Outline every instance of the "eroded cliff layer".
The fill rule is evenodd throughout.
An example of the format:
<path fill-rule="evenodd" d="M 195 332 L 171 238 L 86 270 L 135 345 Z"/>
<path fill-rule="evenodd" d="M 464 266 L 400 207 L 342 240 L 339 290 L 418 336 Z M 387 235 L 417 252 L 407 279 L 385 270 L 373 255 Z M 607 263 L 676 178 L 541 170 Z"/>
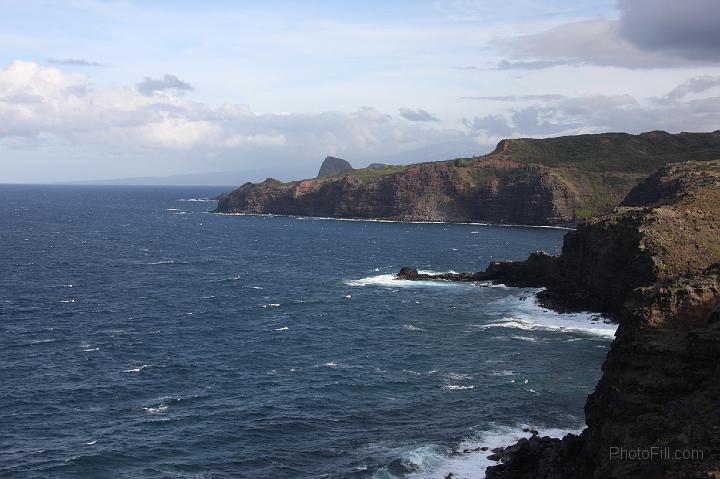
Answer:
<path fill-rule="evenodd" d="M 720 158 L 720 131 L 711 133 L 684 133 L 673 135 L 662 131 L 636 135 L 614 133 L 535 140 L 529 139 L 503 140 L 490 155 L 406 166 L 383 166 L 347 171 L 319 178 L 285 183 L 270 179 L 260 183 L 246 183 L 236 190 L 219 198 L 217 213 L 280 214 L 353 218 L 377 218 L 408 221 L 469 221 L 537 225 L 572 225 L 591 215 L 608 213 L 643 178 L 653 170 L 669 162 Z"/>

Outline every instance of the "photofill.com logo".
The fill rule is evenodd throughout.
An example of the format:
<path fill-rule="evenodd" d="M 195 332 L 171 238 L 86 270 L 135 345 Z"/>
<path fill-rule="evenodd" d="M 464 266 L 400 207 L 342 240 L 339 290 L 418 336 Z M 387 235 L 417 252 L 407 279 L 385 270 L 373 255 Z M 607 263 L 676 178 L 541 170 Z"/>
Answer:
<path fill-rule="evenodd" d="M 704 460 L 704 451 L 700 449 L 674 449 L 667 446 L 654 446 L 642 448 L 627 449 L 623 447 L 613 447 L 609 447 L 609 456 L 610 460 L 627 460 L 636 461 L 640 460 L 651 461 L 671 461 L 680 460 L 699 461 Z"/>

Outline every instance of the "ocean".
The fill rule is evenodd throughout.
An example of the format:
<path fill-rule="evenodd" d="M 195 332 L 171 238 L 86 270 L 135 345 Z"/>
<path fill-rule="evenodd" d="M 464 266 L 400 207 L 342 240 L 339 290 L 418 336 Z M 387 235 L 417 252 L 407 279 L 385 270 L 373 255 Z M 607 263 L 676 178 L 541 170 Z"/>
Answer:
<path fill-rule="evenodd" d="M 483 478 L 487 452 L 462 452 L 484 446 L 509 445 L 528 427 L 556 436 L 583 428 L 583 405 L 599 376 L 615 327 L 590 313 L 561 315 L 537 306 L 532 290 L 485 284 L 396 281 L 392 276 L 404 265 L 430 271 L 475 271 L 494 260 L 523 259 L 533 250 L 560 251 L 564 229 L 463 224 L 416 224 L 289 217 L 214 215 L 212 198 L 226 188 L 176 187 L 6 186 L 0 186 L 0 477 L 19 478 L 442 478 L 451 471 L 458 477 Z"/>

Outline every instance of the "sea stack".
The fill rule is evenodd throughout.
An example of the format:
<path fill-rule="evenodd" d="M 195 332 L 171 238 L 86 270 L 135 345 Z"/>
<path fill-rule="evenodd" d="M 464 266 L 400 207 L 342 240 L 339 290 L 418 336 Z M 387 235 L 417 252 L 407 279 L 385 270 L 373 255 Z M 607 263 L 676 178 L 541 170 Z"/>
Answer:
<path fill-rule="evenodd" d="M 340 174 L 354 169 L 351 164 L 347 161 L 343 159 L 330 156 L 327 156 L 323 162 L 317 176 L 317 178 L 328 176 L 332 176 Z"/>

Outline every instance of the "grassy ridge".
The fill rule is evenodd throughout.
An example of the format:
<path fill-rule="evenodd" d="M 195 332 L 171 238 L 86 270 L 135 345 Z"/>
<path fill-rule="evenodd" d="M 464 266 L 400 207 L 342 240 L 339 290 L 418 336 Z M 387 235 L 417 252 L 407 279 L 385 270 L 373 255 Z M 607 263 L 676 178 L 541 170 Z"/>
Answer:
<path fill-rule="evenodd" d="M 720 158 L 720 133 L 689 133 L 671 134 L 664 132 L 651 132 L 638 135 L 622 133 L 611 133 L 591 135 L 582 135 L 541 139 L 530 139 L 526 138 L 506 140 L 500 144 L 504 147 L 504 151 L 494 151 L 491 155 L 507 156 L 518 162 L 543 164 L 547 166 L 572 165 L 582 170 L 597 172 L 615 171 L 620 172 L 645 172 L 653 171 L 669 162 L 680 162 L 694 160 L 710 160 Z"/>
<path fill-rule="evenodd" d="M 523 167 L 541 166 L 548 168 L 554 178 L 576 197 L 573 214 L 577 219 L 607 213 L 644 177 L 666 164 L 693 160 L 700 161 L 720 159 L 720 131 L 709 133 L 688 133 L 672 134 L 656 131 L 635 135 L 620 133 L 592 134 L 540 139 L 519 138 L 501 141 L 495 151 L 485 156 L 442 161 L 459 181 L 468 188 L 484 188 L 512 177 Z M 408 169 L 410 165 L 390 165 L 380 168 L 366 168 L 345 172 L 335 177 L 353 176 L 359 178 L 364 184 L 375 182 L 381 178 L 401 174 Z"/>
<path fill-rule="evenodd" d="M 356 169 L 336 175 L 336 177 L 340 177 L 353 176 L 358 178 L 364 182 L 362 183 L 370 183 L 383 177 L 389 176 L 403 172 L 407 169 L 409 165 L 388 165 L 381 167 L 379 167 Z"/>

